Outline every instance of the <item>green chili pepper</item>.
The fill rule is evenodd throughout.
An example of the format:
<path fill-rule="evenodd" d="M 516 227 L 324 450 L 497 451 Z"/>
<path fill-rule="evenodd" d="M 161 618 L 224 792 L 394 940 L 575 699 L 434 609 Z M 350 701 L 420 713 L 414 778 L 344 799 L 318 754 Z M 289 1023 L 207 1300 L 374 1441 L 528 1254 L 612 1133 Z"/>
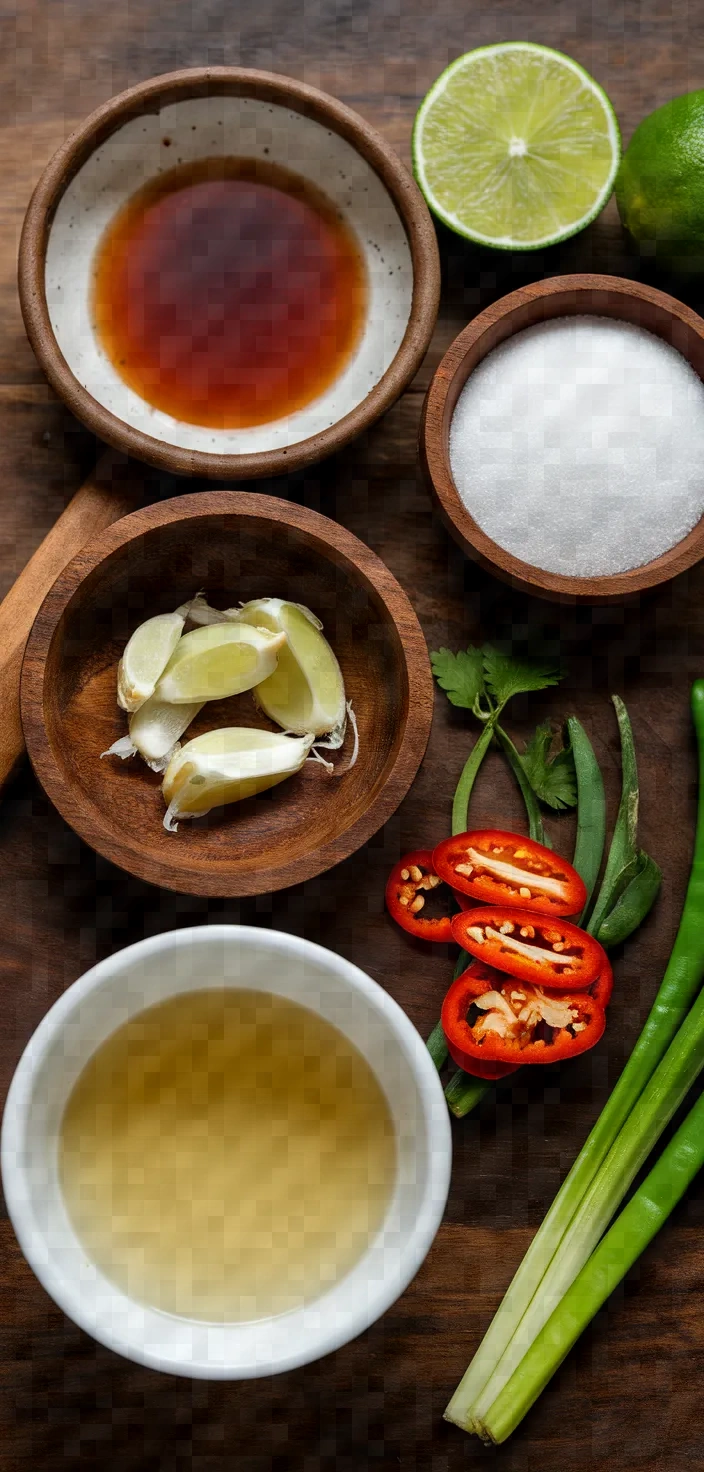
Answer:
<path fill-rule="evenodd" d="M 579 921 L 580 926 L 585 921 L 602 862 L 606 833 L 606 809 L 603 779 L 592 745 L 580 721 L 575 717 L 569 717 L 566 723 L 575 766 L 578 796 L 577 815 L 577 833 L 572 863 L 587 887 L 587 899 Z"/>
<path fill-rule="evenodd" d="M 641 850 L 638 856 L 638 869 L 617 902 L 599 928 L 597 938 L 604 947 L 609 949 L 623 942 L 642 922 L 650 911 L 659 891 L 662 877 L 659 867 L 651 857 Z"/>
<path fill-rule="evenodd" d="M 639 795 L 638 776 L 631 724 L 625 706 L 619 696 L 613 695 L 612 700 L 616 711 L 621 742 L 622 788 L 619 808 L 602 884 L 587 929 L 589 934 L 598 935 L 603 922 L 637 872 L 639 856 L 637 838 Z"/>

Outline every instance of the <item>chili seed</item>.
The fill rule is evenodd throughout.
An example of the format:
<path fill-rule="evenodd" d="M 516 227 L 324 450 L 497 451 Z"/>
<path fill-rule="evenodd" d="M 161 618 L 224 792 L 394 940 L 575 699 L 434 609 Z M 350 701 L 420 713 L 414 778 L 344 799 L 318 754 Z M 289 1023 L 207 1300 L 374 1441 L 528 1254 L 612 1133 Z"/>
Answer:
<path fill-rule="evenodd" d="M 553 950 L 558 953 L 562 953 L 565 949 L 564 943 L 560 942 L 555 942 L 553 945 Z"/>
<path fill-rule="evenodd" d="M 531 939 L 535 938 L 535 932 L 533 926 L 525 926 L 520 928 L 520 934 L 522 938 Z"/>
<path fill-rule="evenodd" d="M 406 907 L 409 905 L 409 896 L 404 894 L 398 896 L 398 901 L 401 906 Z"/>
<path fill-rule="evenodd" d="M 476 926 L 469 927 L 468 933 L 473 939 L 479 943 L 483 943 L 485 940 L 485 936 L 480 927 Z"/>
<path fill-rule="evenodd" d="M 519 896 L 526 898 L 531 898 L 531 890 L 527 887 L 523 886 L 519 888 Z"/>
<path fill-rule="evenodd" d="M 425 901 L 422 895 L 417 895 L 410 905 L 410 909 L 411 913 L 418 913 L 424 906 Z"/>
<path fill-rule="evenodd" d="M 406 867 L 401 872 L 401 876 L 400 876 L 403 881 L 408 881 L 410 877 L 409 871 Z"/>
<path fill-rule="evenodd" d="M 416 865 L 411 865 L 409 871 L 409 875 L 410 879 L 417 883 L 421 880 L 423 876 L 420 868 Z"/>
<path fill-rule="evenodd" d="M 455 872 L 465 877 L 470 877 L 473 872 L 473 866 L 468 864 L 458 864 L 456 867 Z"/>
<path fill-rule="evenodd" d="M 506 921 L 500 926 L 500 934 L 513 934 L 515 927 L 513 923 L 514 922 Z"/>

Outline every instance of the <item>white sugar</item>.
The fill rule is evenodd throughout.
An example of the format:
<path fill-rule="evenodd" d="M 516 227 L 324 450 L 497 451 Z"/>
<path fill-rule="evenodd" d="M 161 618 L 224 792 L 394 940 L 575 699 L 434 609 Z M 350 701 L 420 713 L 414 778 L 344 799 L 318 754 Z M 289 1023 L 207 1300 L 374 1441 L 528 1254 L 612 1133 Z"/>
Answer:
<path fill-rule="evenodd" d="M 695 526 L 704 511 L 704 384 L 678 351 L 644 329 L 607 318 L 580 316 L 555 319 L 521 331 L 489 354 L 471 374 L 459 398 L 451 424 L 450 461 L 459 496 L 480 527 L 504 549 L 545 570 L 570 575 L 606 575 L 641 566 L 677 543 Z"/>

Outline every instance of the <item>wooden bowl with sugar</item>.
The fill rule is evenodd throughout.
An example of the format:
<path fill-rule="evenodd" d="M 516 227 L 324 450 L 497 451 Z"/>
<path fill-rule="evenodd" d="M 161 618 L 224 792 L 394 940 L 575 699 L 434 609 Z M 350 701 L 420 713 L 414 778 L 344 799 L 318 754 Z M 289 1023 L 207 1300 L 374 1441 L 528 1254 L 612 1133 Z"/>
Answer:
<path fill-rule="evenodd" d="M 549 570 L 518 556 L 489 534 L 471 512 L 471 483 L 463 501 L 451 466 L 450 429 L 461 393 L 477 366 L 495 349 L 520 332 L 557 318 L 582 317 L 609 319 L 643 329 L 676 350 L 702 381 L 704 377 L 704 321 L 695 312 L 671 296 L 639 282 L 601 275 L 579 274 L 539 281 L 514 291 L 480 313 L 454 341 L 434 373 L 425 401 L 420 432 L 420 456 L 441 517 L 452 536 L 470 557 L 517 589 L 558 602 L 613 603 L 669 580 L 704 557 L 704 516 L 699 512 L 689 530 L 657 556 L 622 570 L 592 575 Z M 700 508 L 704 511 L 704 473 Z"/>
<path fill-rule="evenodd" d="M 412 783 L 425 752 L 432 718 L 433 684 L 425 641 L 408 597 L 378 557 L 347 530 L 322 515 L 265 494 L 215 491 L 183 496 L 141 509 L 114 524 L 68 564 L 44 601 L 27 643 L 22 676 L 22 719 L 28 753 L 41 783 L 65 820 L 99 853 L 135 876 L 181 893 L 229 897 L 267 893 L 312 878 L 353 853 L 393 814 Z M 307 604 L 322 620 L 359 723 L 358 762 L 347 772 L 351 738 L 334 757 L 338 777 L 314 761 L 271 790 L 165 832 L 161 778 L 136 757 L 126 761 L 100 755 L 127 730 L 125 714 L 116 706 L 116 671 L 128 636 L 147 617 L 176 608 L 201 588 L 216 608 L 268 595 Z M 204 706 L 183 740 L 226 725 L 276 728 L 257 709 L 249 692 Z"/>

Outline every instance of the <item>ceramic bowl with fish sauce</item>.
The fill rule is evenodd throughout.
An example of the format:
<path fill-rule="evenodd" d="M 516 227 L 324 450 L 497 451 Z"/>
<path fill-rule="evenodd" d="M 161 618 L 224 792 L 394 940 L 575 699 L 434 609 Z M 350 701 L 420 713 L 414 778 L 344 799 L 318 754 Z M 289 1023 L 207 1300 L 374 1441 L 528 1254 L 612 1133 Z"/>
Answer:
<path fill-rule="evenodd" d="M 19 287 L 24 320 L 34 351 L 51 384 L 76 415 L 103 440 L 149 463 L 177 473 L 241 479 L 277 475 L 301 468 L 339 449 L 387 410 L 414 376 L 431 339 L 439 298 L 439 264 L 434 229 L 416 184 L 385 141 L 351 109 L 315 89 L 287 77 L 236 68 L 200 68 L 149 79 L 106 103 L 74 132 L 46 167 L 28 207 L 20 246 Z"/>

